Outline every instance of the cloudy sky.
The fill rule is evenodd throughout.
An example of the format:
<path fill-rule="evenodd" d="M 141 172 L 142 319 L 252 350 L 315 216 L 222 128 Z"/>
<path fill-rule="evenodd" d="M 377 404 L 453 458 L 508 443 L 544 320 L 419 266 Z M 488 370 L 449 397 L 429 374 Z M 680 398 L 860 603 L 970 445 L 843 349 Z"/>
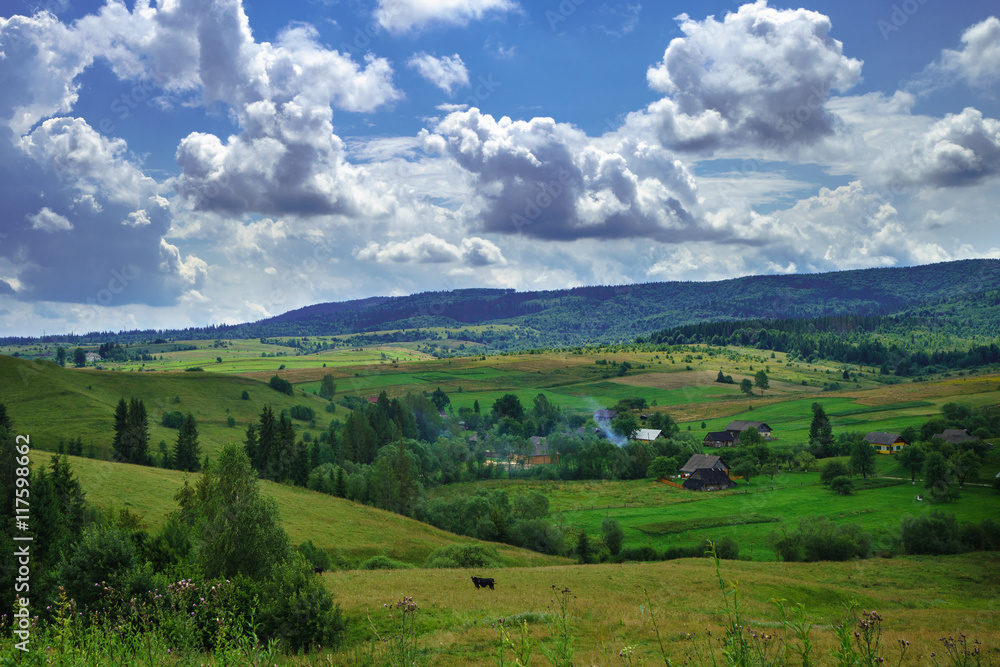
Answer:
<path fill-rule="evenodd" d="M 1000 13 L 992 0 L 805 0 L 805 7 L 777 2 L 544 0 L 159 0 L 88 2 L 80 0 L 7 0 L 0 16 L 0 335 L 175 327 L 255 320 L 316 302 L 484 286 L 526 290 L 670 280 L 713 280 L 745 275 L 910 265 L 972 257 L 1000 257 Z"/>

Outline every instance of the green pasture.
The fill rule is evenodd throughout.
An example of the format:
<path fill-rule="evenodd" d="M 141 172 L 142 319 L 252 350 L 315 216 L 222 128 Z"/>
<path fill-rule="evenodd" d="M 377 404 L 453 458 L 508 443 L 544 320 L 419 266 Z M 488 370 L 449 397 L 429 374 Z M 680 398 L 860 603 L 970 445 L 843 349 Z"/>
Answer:
<path fill-rule="evenodd" d="M 320 426 L 327 424 L 331 416 L 323 410 L 326 402 L 310 394 L 286 395 L 272 390 L 263 382 L 241 377 L 198 372 L 146 373 L 61 368 L 52 362 L 22 360 L 0 355 L 0 402 L 4 403 L 19 432 L 29 434 L 35 449 L 56 451 L 60 439 L 82 437 L 86 453 L 92 445 L 98 456 L 109 449 L 113 435 L 114 411 L 119 399 L 140 398 L 146 407 L 150 423 L 150 452 L 156 456 L 161 439 L 171 448 L 177 439 L 177 431 L 161 425 L 162 413 L 175 410 L 193 414 L 197 421 L 202 454 L 213 456 L 227 440 L 240 441 L 248 424 L 257 420 L 264 406 L 269 404 L 277 413 L 298 404 L 313 406 Z M 230 415 L 237 423 L 231 429 L 227 424 Z M 241 400 L 243 390 L 248 392 L 249 400 Z M 295 425 L 301 429 L 308 425 L 296 420 Z"/>

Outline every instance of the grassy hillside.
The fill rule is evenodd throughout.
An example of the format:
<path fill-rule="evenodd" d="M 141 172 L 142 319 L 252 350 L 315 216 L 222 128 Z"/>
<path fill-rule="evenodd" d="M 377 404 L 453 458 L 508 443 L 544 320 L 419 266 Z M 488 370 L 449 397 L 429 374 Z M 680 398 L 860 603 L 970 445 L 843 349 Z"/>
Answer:
<path fill-rule="evenodd" d="M 308 540 L 333 555 L 336 562 L 352 565 L 375 555 L 382 555 L 413 564 L 421 564 L 434 549 L 451 543 L 476 541 L 454 535 L 402 516 L 301 488 L 260 481 L 262 492 L 275 499 L 284 526 L 293 544 L 297 545 Z M 186 480 L 193 485 L 199 476 L 193 474 L 127 464 L 68 457 L 74 471 L 80 480 L 89 503 L 113 511 L 125 509 L 142 516 L 153 532 L 161 527 L 167 514 L 178 509 L 174 496 Z M 497 549 L 508 566 L 534 566 L 563 564 L 569 561 L 497 543 Z M 50 454 L 34 451 L 34 464 L 48 464 Z"/>
<path fill-rule="evenodd" d="M 263 382 L 247 378 L 199 372 L 158 373 L 120 372 L 61 368 L 52 362 L 23 360 L 0 355 L 0 397 L 20 432 L 30 434 L 34 448 L 55 452 L 60 438 L 83 437 L 85 453 L 92 444 L 98 456 L 112 444 L 115 407 L 121 397 L 142 399 L 150 417 L 150 452 L 155 453 L 159 442 L 164 439 L 171 448 L 176 441 L 177 431 L 160 425 L 163 412 L 176 410 L 194 415 L 198 423 L 199 439 L 203 455 L 213 456 L 226 441 L 242 441 L 247 424 L 257 420 L 264 406 L 271 405 L 276 412 L 301 404 L 313 406 L 323 427 L 331 416 L 323 410 L 326 402 L 312 395 L 299 392 L 293 397 L 272 390 Z M 227 419 L 230 415 L 236 420 L 236 427 L 227 427 Z M 240 399 L 244 389 L 249 393 L 250 400 Z M 299 429 L 307 428 L 306 422 L 294 422 Z"/>
<path fill-rule="evenodd" d="M 392 629 L 383 606 L 410 595 L 417 604 L 417 648 L 421 657 L 435 665 L 491 665 L 498 648 L 497 622 L 504 618 L 516 640 L 515 622 L 525 619 L 533 648 L 531 664 L 545 664 L 540 647 L 555 647 L 555 622 L 562 618 L 559 602 L 565 598 L 570 641 L 574 651 L 573 664 L 589 665 L 662 664 L 653 619 L 655 615 L 665 652 L 674 664 L 711 664 L 725 620 L 715 568 L 707 558 L 647 564 L 571 566 L 490 571 L 432 570 L 416 572 L 333 572 L 323 577 L 355 624 L 351 644 L 332 659 L 335 664 L 358 664 L 367 651 L 359 642 L 372 638 L 372 625 L 384 634 Z M 972 554 L 945 558 L 912 557 L 844 563 L 782 564 L 723 561 L 722 577 L 739 585 L 743 623 L 751 629 L 781 636 L 780 616 L 769 600 L 783 597 L 790 607 L 803 602 L 808 619 L 815 624 L 811 636 L 818 665 L 836 665 L 829 653 L 835 646 L 833 626 L 843 621 L 845 604 L 854 598 L 863 610 L 877 610 L 884 619 L 882 640 L 888 664 L 896 664 L 899 638 L 910 642 L 905 666 L 938 664 L 929 655 L 944 656 L 940 638 L 963 633 L 983 642 L 983 666 L 1000 664 L 1000 608 L 1000 558 L 995 554 Z M 470 573 L 496 577 L 496 590 L 475 590 L 469 580 Z M 634 648 L 631 664 L 618 654 L 626 645 Z M 696 633 L 695 641 L 685 639 L 682 633 Z"/>

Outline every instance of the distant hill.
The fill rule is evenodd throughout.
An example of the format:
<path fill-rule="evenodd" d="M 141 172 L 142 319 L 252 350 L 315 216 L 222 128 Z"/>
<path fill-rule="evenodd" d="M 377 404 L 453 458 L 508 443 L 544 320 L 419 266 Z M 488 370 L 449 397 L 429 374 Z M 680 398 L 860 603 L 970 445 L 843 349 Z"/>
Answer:
<path fill-rule="evenodd" d="M 752 276 L 713 282 L 665 282 L 527 292 L 502 289 L 468 289 L 317 304 L 252 323 L 165 331 L 139 331 L 92 334 L 76 338 L 81 342 L 116 339 L 122 342 L 167 338 L 242 338 L 360 334 L 391 330 L 411 330 L 422 327 L 445 327 L 458 330 L 471 326 L 504 324 L 521 326 L 521 331 L 465 332 L 496 349 L 625 341 L 672 327 L 703 322 L 752 319 L 813 318 L 847 314 L 865 316 L 901 313 L 956 314 L 954 305 L 1000 288 L 1000 260 L 964 260 L 913 267 L 867 269 L 815 274 Z M 960 314 L 951 319 L 970 327 L 990 327 L 989 316 L 965 323 Z M 383 341 L 413 339 L 398 333 L 378 338 Z M 985 305 L 980 298 L 975 305 L 980 316 Z M 64 337 L 47 337 L 49 341 L 68 340 Z M 29 342 L 25 339 L 6 339 L 10 342 Z"/>

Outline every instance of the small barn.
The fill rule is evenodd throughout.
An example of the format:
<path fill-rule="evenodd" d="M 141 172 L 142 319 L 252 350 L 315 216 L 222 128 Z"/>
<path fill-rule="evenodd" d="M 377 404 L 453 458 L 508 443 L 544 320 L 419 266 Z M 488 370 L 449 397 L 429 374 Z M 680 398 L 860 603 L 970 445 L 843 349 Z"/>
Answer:
<path fill-rule="evenodd" d="M 722 471 L 728 476 L 730 466 L 718 456 L 700 454 L 696 454 L 691 456 L 686 464 L 679 471 L 682 477 L 689 477 L 698 470 L 703 469 L 717 469 Z"/>
<path fill-rule="evenodd" d="M 733 420 L 725 429 L 738 439 L 740 432 L 752 428 L 756 428 L 764 440 L 771 441 L 771 429 L 766 423 L 758 421 L 738 420 Z"/>
<path fill-rule="evenodd" d="M 718 432 L 710 432 L 706 434 L 702 446 L 719 448 L 724 447 L 731 447 L 738 444 L 738 438 L 728 431 L 722 431 Z"/>
<path fill-rule="evenodd" d="M 619 414 L 618 411 L 610 409 L 601 409 L 594 412 L 593 419 L 598 422 L 603 421 L 611 421 Z"/>
<path fill-rule="evenodd" d="M 907 444 L 903 438 L 897 433 L 871 432 L 865 436 L 865 440 L 875 448 L 878 453 L 887 454 L 891 454 L 899 451 Z"/>
<path fill-rule="evenodd" d="M 695 470 L 684 482 L 682 487 L 689 490 L 702 491 L 712 491 L 723 490 L 732 488 L 736 485 L 729 477 L 726 471 L 715 468 L 702 468 Z"/>

